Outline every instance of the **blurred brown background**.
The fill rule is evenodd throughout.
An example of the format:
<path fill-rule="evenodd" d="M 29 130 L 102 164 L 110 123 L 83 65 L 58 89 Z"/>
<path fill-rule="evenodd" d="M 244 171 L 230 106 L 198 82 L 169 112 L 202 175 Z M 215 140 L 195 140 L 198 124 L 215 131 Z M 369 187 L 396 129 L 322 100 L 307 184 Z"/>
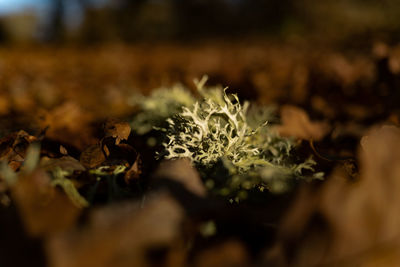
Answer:
<path fill-rule="evenodd" d="M 346 118 L 360 119 L 390 116 L 396 107 L 400 97 L 397 88 L 400 83 L 400 49 L 397 44 L 400 34 L 400 3 L 395 0 L 350 0 L 346 1 L 284 0 L 170 0 L 166 1 L 148 0 L 129 1 L 125 0 L 16 0 L 12 1 L 0 1 L 0 110 L 1 120 L 8 114 L 26 114 L 42 108 L 51 110 L 67 102 L 72 102 L 97 116 L 121 116 L 133 112 L 127 100 L 136 91 L 147 92 L 154 88 L 180 82 L 191 87 L 193 79 L 206 74 L 210 77 L 209 83 L 228 86 L 241 97 L 263 103 L 294 104 L 304 107 L 313 117 L 322 117 L 331 119 Z"/>
<path fill-rule="evenodd" d="M 128 42 L 177 40 L 181 41 L 209 39 L 243 38 L 254 37 L 260 38 L 303 39 L 324 42 L 336 42 L 349 45 L 361 45 L 378 38 L 393 42 L 398 40 L 400 25 L 400 3 L 395 0 L 343 0 L 335 1 L 297 0 L 190 0 L 186 1 L 174 0 L 139 0 L 133 1 L 121 0 L 17 0 L 15 1 L 0 1 L 0 39 L 2 43 L 39 42 L 56 42 L 93 43 L 116 41 Z"/>

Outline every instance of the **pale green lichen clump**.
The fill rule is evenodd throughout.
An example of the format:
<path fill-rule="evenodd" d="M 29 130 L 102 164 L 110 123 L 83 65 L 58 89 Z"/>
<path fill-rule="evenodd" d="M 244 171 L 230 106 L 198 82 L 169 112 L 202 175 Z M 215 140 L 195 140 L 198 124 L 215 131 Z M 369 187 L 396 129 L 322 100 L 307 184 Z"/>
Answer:
<path fill-rule="evenodd" d="M 168 142 L 163 144 L 166 150 L 166 154 L 165 158 L 169 159 L 181 157 L 187 157 L 197 164 L 203 165 L 207 167 L 215 163 L 223 157 L 225 157 L 241 172 L 246 172 L 255 165 L 269 164 L 269 162 L 260 159 L 259 155 L 261 152 L 257 146 L 252 142 L 259 129 L 252 129 L 247 125 L 245 114 L 248 107 L 247 101 L 242 107 L 236 95 L 232 95 L 232 101 L 224 91 L 222 96 L 223 100 L 220 99 L 206 98 L 202 101 L 198 101 L 191 107 L 182 107 L 183 111 L 174 117 L 167 120 L 169 127 L 167 131 Z"/>
<path fill-rule="evenodd" d="M 131 125 L 135 132 L 141 135 L 145 134 L 151 131 L 154 126 L 161 126 L 167 118 L 181 111 L 181 106 L 191 106 L 195 101 L 195 99 L 189 91 L 180 85 L 176 85 L 171 88 L 160 88 L 156 89 L 148 96 L 136 95 L 131 98 L 130 102 L 131 104 L 140 108 L 140 112 L 134 118 Z"/>
<path fill-rule="evenodd" d="M 158 158 L 173 159 L 185 157 L 190 159 L 202 175 L 206 185 L 210 191 L 238 200 L 247 196 L 249 190 L 267 190 L 277 193 L 287 191 L 296 180 L 303 179 L 322 178 L 322 173 L 313 173 L 313 167 L 315 163 L 311 158 L 301 161 L 292 154 L 294 143 L 291 139 L 281 137 L 269 127 L 269 120 L 273 118 L 271 109 L 254 105 L 250 108 L 249 101 L 241 104 L 236 94 L 228 94 L 221 87 L 205 88 L 206 77 L 200 81 L 195 81 L 197 90 L 202 98 L 189 105 L 176 101 L 177 106 L 181 105 L 177 112 L 166 119 L 167 126 L 161 129 L 165 134 L 165 141 L 162 145 L 164 149 L 158 154 Z M 310 174 L 305 176 L 303 170 L 309 170 Z M 156 101 L 153 97 L 150 101 Z"/>

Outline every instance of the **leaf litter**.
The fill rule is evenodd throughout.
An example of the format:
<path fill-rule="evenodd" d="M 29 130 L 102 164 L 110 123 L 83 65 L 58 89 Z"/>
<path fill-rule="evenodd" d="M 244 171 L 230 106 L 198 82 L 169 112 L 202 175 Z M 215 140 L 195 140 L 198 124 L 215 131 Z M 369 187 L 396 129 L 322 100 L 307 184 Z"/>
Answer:
<path fill-rule="evenodd" d="M 83 90 L 71 90 L 65 95 L 55 90 L 52 97 L 35 96 L 27 87 L 14 92 L 6 90 L 0 94 L 0 120 L 2 124 L 0 144 L 0 217 L 12 222 L 9 232 L 16 231 L 18 223 L 22 225 L 21 247 L 33 242 L 39 252 L 31 261 L 33 266 L 43 256 L 49 266 L 322 266 L 397 266 L 400 260 L 399 243 L 398 194 L 400 137 L 399 128 L 399 111 L 395 104 L 397 95 L 392 86 L 398 76 L 396 48 L 385 47 L 386 52 L 375 57 L 358 57 L 351 59 L 337 53 L 330 53 L 321 61 L 318 54 L 302 53 L 295 49 L 285 49 L 288 60 L 283 66 L 279 57 L 266 56 L 261 50 L 250 46 L 245 54 L 225 47 L 227 55 L 235 53 L 243 62 L 236 72 L 230 72 L 226 64 L 210 67 L 210 84 L 219 80 L 237 90 L 238 103 L 244 108 L 246 100 L 253 100 L 245 121 L 250 129 L 243 137 L 257 139 L 258 126 L 268 120 L 267 129 L 275 132 L 262 132 L 260 146 L 251 148 L 267 151 L 276 164 L 282 164 L 292 172 L 299 171 L 299 176 L 282 176 L 282 169 L 267 169 L 252 173 L 234 168 L 236 154 L 226 153 L 205 168 L 192 159 L 177 157 L 167 160 L 157 159 L 156 152 L 163 156 L 165 130 L 178 120 L 175 114 L 189 114 L 197 101 L 206 110 L 205 98 L 213 98 L 216 105 L 234 101 L 230 88 L 225 91 L 229 99 L 224 102 L 221 86 L 212 86 L 208 92 L 189 89 L 184 85 L 165 86 L 146 95 L 115 93 L 115 87 L 101 87 L 104 96 L 114 95 L 112 103 L 95 95 L 84 103 Z M 209 123 L 210 136 L 226 126 L 231 138 L 236 138 L 235 122 L 228 117 L 238 111 L 233 109 L 219 119 L 220 127 Z M 200 78 L 204 69 L 194 63 L 188 65 L 188 71 Z M 133 84 L 131 88 L 141 87 L 147 89 L 161 85 L 156 78 L 149 83 Z M 14 248 L 11 244 L 19 241 L 6 236 L 0 243 L 5 250 Z M 248 169 L 265 162 L 254 152 L 250 157 L 254 164 L 244 165 Z M 254 53 L 265 61 L 256 68 L 251 68 Z M 341 89 L 325 97 L 323 89 L 337 87 Z M 170 60 L 164 58 L 160 65 L 167 74 Z M 10 72 L 9 84 L 21 74 Z M 59 77 L 60 87 L 68 88 L 68 82 Z M 184 76 L 181 80 L 186 85 L 194 77 Z M 219 64 L 223 58 L 216 58 L 208 64 Z M 379 73 L 387 73 L 392 78 L 382 79 Z M 373 91 L 363 90 L 376 84 L 380 84 Z M 379 64 L 383 57 L 389 61 L 387 65 Z M 213 147 L 203 141 L 204 150 Z M 1 263 L 13 262 L 4 256 Z M 290 150 L 288 158 L 279 155 Z M 191 146 L 189 150 L 192 154 L 197 147 Z M 202 120 L 207 115 L 197 112 Z M 274 107 L 268 105 L 272 102 L 280 103 Z M 269 47 L 278 54 L 280 49 Z M 196 82 L 204 85 L 204 79 Z M 387 68 L 382 72 L 377 68 Z M 237 129 L 245 129 L 244 124 Z"/>

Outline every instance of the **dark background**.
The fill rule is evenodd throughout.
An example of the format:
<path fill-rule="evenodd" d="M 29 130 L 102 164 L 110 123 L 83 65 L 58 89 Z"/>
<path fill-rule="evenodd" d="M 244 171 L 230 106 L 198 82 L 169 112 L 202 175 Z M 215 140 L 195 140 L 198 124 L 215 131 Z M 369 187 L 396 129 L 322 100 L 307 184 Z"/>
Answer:
<path fill-rule="evenodd" d="M 138 0 L 134 1 L 124 0 L 19 0 L 0 3 L 0 43 L 46 43 L 50 42 L 67 43 L 133 42 L 148 41 L 190 41 L 208 39 L 272 38 L 282 40 L 312 40 L 313 42 L 336 43 L 359 46 L 371 40 L 379 39 L 388 42 L 398 41 L 400 30 L 400 3 L 395 0 L 328 0 L 324 1 L 308 0 L 167 0 Z"/>

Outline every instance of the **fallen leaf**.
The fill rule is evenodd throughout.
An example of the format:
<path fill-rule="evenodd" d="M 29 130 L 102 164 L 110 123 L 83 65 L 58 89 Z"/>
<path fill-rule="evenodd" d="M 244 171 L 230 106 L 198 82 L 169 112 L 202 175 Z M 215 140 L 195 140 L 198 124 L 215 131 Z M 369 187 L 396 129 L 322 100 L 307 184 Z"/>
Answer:
<path fill-rule="evenodd" d="M 70 144 L 79 149 L 81 149 L 95 142 L 90 124 L 93 120 L 92 115 L 81 108 L 80 106 L 73 102 L 67 102 L 45 113 L 42 123 L 42 127 L 43 129 L 47 127 L 46 136 L 52 139 L 63 143 Z"/>
<path fill-rule="evenodd" d="M 359 151 L 360 169 L 360 178 L 353 183 L 344 170 L 337 169 L 318 191 L 306 190 L 298 196 L 286 217 L 280 230 L 280 241 L 283 247 L 290 248 L 292 255 L 290 265 L 299 266 L 333 265 L 348 266 L 400 266 L 400 215 L 398 211 L 400 207 L 400 153 L 400 129 L 394 126 L 384 126 L 371 130 L 368 135 L 362 138 Z M 389 258 L 390 265 L 374 265 L 371 263 L 387 263 Z M 391 253 L 382 253 L 384 250 Z"/>
<path fill-rule="evenodd" d="M 160 194 L 148 198 L 143 207 L 141 202 L 131 202 L 119 203 L 96 209 L 90 215 L 88 224 L 84 227 L 52 237 L 47 244 L 47 252 L 50 266 L 59 267 L 104 267 L 112 266 L 116 267 L 133 266 L 151 266 L 151 260 L 148 256 L 151 249 L 164 248 L 168 250 L 178 239 L 183 213 L 181 207 L 170 197 L 166 194 Z"/>
<path fill-rule="evenodd" d="M 16 203 L 27 232 L 32 236 L 37 237 L 47 236 L 67 229 L 75 223 L 81 211 L 80 209 L 73 205 L 66 195 L 50 184 L 50 176 L 43 170 L 38 169 L 33 172 L 18 178 L 17 182 L 11 189 L 12 196 Z"/>
<path fill-rule="evenodd" d="M 26 132 L 22 130 L 11 134 L 7 136 L 0 139 L 0 159 L 8 162 L 10 167 L 15 171 L 20 168 L 26 156 L 27 151 L 29 146 L 32 142 L 36 140 L 36 137 L 30 135 Z"/>
<path fill-rule="evenodd" d="M 189 159 L 182 158 L 184 159 L 169 160 L 163 161 L 155 172 L 153 177 L 166 178 L 179 182 L 184 185 L 187 190 L 199 196 L 206 196 L 206 190 L 204 185 L 197 170 L 193 167 Z"/>
<path fill-rule="evenodd" d="M 84 167 L 91 169 L 89 168 L 94 168 L 102 164 L 106 159 L 104 154 L 103 151 L 100 146 L 96 144 L 97 145 L 92 145 L 87 148 L 81 153 L 80 160 L 80 161 Z"/>
<path fill-rule="evenodd" d="M 72 172 L 75 171 L 84 171 L 85 167 L 77 160 L 76 159 L 69 156 L 64 156 L 60 158 L 54 158 L 42 157 L 40 161 L 40 167 L 45 170 L 49 171 L 54 169 L 59 168 L 63 170 Z"/>
<path fill-rule="evenodd" d="M 113 165 L 117 164 L 124 165 L 127 163 L 132 166 L 137 159 L 138 153 L 131 145 L 124 143 L 115 144 L 115 139 L 111 137 L 106 137 L 108 138 L 103 138 L 100 143 L 106 155 L 107 163 Z"/>
<path fill-rule="evenodd" d="M 330 128 L 327 123 L 321 122 L 312 122 L 309 118 L 305 111 L 297 107 L 293 106 L 286 105 L 281 108 L 281 117 L 282 125 L 276 127 L 276 129 L 280 135 L 285 136 L 293 137 L 306 140 L 310 140 L 311 139 L 316 141 L 320 140 L 329 132 Z"/>
<path fill-rule="evenodd" d="M 139 178 L 142 172 L 141 171 L 141 163 L 142 165 L 141 159 L 139 155 L 137 155 L 137 157 L 134 163 L 131 167 L 125 174 L 124 179 L 127 184 L 129 184 L 131 181 L 136 180 Z"/>
<path fill-rule="evenodd" d="M 114 144 L 118 145 L 122 140 L 127 140 L 130 134 L 131 130 L 131 128 L 129 124 L 125 122 L 121 122 L 114 120 L 110 120 L 105 123 L 104 127 L 105 137 L 112 137 L 116 139 Z"/>

